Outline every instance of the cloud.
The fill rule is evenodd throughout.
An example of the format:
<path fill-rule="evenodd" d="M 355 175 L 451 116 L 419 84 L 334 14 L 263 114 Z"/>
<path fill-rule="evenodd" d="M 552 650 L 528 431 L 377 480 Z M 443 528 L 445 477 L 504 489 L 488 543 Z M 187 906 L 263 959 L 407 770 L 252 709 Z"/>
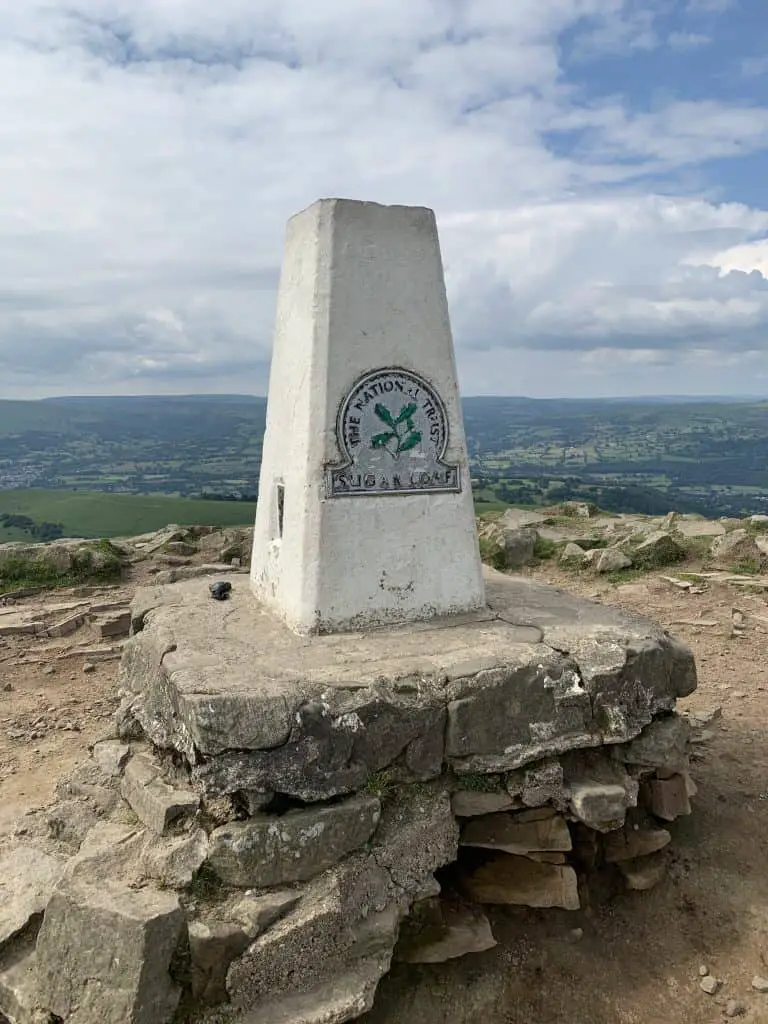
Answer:
<path fill-rule="evenodd" d="M 712 37 L 702 33 L 673 31 L 667 38 L 667 44 L 671 49 L 683 51 L 697 48 L 708 45 L 712 42 Z"/>
<path fill-rule="evenodd" d="M 701 19 L 726 8 L 699 1 L 671 23 L 658 0 L 368 0 L 363 18 L 355 0 L 185 0 L 29 0 L 6 7 L 0 44 L 2 188 L 0 202 L 0 381 L 6 394 L 155 390 L 264 390 L 285 220 L 322 194 L 429 205 L 438 211 L 464 389 L 471 392 L 493 377 L 483 353 L 574 351 L 572 372 L 595 372 L 601 361 L 583 362 L 588 352 L 686 352 L 703 343 L 748 350 L 768 323 L 763 277 L 716 258 L 768 237 L 768 213 L 682 188 L 682 170 L 725 158 L 748 158 L 768 147 L 768 110 L 755 101 L 727 102 L 702 83 L 703 95 L 641 97 L 595 70 L 606 56 L 651 59 L 658 48 L 704 47 Z M 652 357 L 635 357 L 651 372 Z"/>

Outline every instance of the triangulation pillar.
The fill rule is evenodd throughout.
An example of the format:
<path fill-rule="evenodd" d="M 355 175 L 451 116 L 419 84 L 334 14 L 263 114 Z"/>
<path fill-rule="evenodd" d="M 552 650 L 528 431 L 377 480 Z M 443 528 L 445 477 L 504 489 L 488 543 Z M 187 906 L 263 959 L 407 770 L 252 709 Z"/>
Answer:
<path fill-rule="evenodd" d="M 435 217 L 430 210 L 327 198 L 289 220 L 279 293 L 251 572 L 255 596 L 298 633 L 347 631 L 474 611 L 486 606 L 449 316 Z"/>

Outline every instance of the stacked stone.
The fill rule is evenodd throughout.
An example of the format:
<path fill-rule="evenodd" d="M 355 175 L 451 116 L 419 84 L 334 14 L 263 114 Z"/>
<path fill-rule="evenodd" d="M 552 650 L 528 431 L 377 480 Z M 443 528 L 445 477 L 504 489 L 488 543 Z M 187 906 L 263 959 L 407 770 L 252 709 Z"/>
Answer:
<path fill-rule="evenodd" d="M 127 697 L 113 736 L 94 746 L 92 759 L 58 786 L 58 804 L 24 818 L 0 874 L 14 889 L 0 905 L 0 1008 L 14 1024 L 123 1022 L 217 1021 L 340 1023 L 365 1013 L 394 955 L 415 962 L 436 962 L 495 943 L 483 906 L 498 903 L 577 909 L 584 877 L 604 864 L 622 872 L 630 888 L 646 888 L 658 877 L 670 834 L 663 825 L 689 810 L 688 724 L 674 713 L 675 701 L 696 686 L 691 652 L 652 624 L 532 583 L 488 573 L 491 613 L 470 621 L 344 637 L 299 638 L 275 625 L 235 583 L 229 602 L 212 602 L 198 580 L 138 593 L 120 672 Z"/>

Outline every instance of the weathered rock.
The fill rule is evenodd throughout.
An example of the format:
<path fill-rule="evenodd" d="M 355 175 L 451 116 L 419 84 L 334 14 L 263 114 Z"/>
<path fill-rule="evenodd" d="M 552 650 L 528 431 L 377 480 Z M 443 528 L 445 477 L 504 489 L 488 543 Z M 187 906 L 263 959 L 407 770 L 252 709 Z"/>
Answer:
<path fill-rule="evenodd" d="M 516 801 L 505 792 L 488 792 L 472 790 L 461 790 L 452 794 L 451 801 L 452 813 L 457 817 L 477 817 L 501 812 L 513 809 Z"/>
<path fill-rule="evenodd" d="M 134 695 L 124 699 L 114 716 L 115 730 L 118 737 L 125 741 L 144 739 L 144 731 L 137 714 L 137 708 L 142 702 L 141 696 Z"/>
<path fill-rule="evenodd" d="M 686 538 L 701 537 L 714 537 L 723 535 L 725 532 L 725 527 L 721 522 L 697 518 L 691 518 L 684 516 L 679 516 L 674 524 L 675 530 L 682 536 Z"/>
<path fill-rule="evenodd" d="M 585 559 L 586 552 L 582 547 L 573 542 L 568 542 L 563 549 L 560 555 L 560 564 L 564 566 L 571 566 L 575 568 L 581 567 L 585 564 L 586 558 Z"/>
<path fill-rule="evenodd" d="M 752 980 L 751 985 L 754 990 L 763 993 L 768 993 L 768 978 L 756 976 Z"/>
<path fill-rule="evenodd" d="M 235 586 L 230 602 L 213 602 L 195 581 L 139 593 L 134 603 L 134 635 L 126 642 L 121 669 L 122 687 L 142 695 L 135 712 L 153 743 L 184 753 L 211 796 L 250 790 L 274 791 L 312 803 L 362 789 L 368 776 L 396 764 L 418 764 L 421 777 L 438 776 L 445 760 L 458 773 L 506 771 L 568 750 L 630 740 L 659 713 L 696 688 L 695 669 L 690 651 L 652 623 L 607 606 L 593 604 L 530 581 L 488 571 L 487 586 L 491 612 L 452 624 L 346 636 L 342 655 L 337 636 L 298 638 L 263 612 L 245 587 Z"/>
<path fill-rule="evenodd" d="M 149 583 L 154 586 L 161 586 L 213 575 L 233 572 L 232 567 L 224 562 L 202 565 L 182 565 L 157 572 Z"/>
<path fill-rule="evenodd" d="M 88 832 L 100 819 L 102 811 L 91 802 L 77 798 L 60 800 L 44 810 L 32 813 L 22 818 L 16 830 L 17 835 L 31 838 L 48 839 L 55 841 L 63 852 L 70 853 L 76 852 Z"/>
<path fill-rule="evenodd" d="M 681 714 L 688 723 L 690 730 L 689 743 L 694 744 L 699 744 L 707 742 L 715 736 L 716 723 L 722 719 L 722 705 L 716 705 L 709 708 L 698 710 L 685 710 Z"/>
<path fill-rule="evenodd" d="M 249 939 L 253 939 L 294 907 L 301 897 L 301 892 L 294 890 L 280 890 L 258 895 L 245 896 L 236 900 L 227 912 L 228 918 L 240 925 Z"/>
<path fill-rule="evenodd" d="M 92 752 L 92 756 L 105 775 L 109 777 L 120 777 L 130 756 L 130 746 L 117 740 L 108 739 L 95 743 Z"/>
<path fill-rule="evenodd" d="M 379 800 L 373 796 L 361 795 L 331 806 L 309 807 L 300 811 L 292 811 L 280 817 L 264 816 L 224 826 L 212 832 L 209 864 L 214 871 L 227 885 L 262 888 L 311 879 L 366 843 L 378 825 L 381 808 Z"/>
<path fill-rule="evenodd" d="M 34 945 L 29 943 L 14 949 L 9 956 L 4 958 L 0 970 L 0 1021 L 5 1015 L 11 1024 L 43 1024 L 40 1015 L 36 1014 L 37 997 L 36 958 Z"/>
<path fill-rule="evenodd" d="M 628 824 L 623 829 L 610 832 L 604 837 L 603 846 L 606 863 L 616 863 L 646 857 L 661 850 L 671 842 L 671 834 L 665 829 L 649 827 L 633 827 Z"/>
<path fill-rule="evenodd" d="M 588 782 L 579 782 L 571 785 L 570 789 L 572 814 L 581 822 L 598 831 L 609 831 L 618 827 L 623 823 L 628 805 L 626 789 L 622 785 Z"/>
<path fill-rule="evenodd" d="M 618 866 L 625 880 L 627 886 L 630 890 L 645 891 L 654 887 L 662 881 L 666 874 L 667 866 L 667 861 L 665 853 L 655 853 L 650 855 L 631 860 L 623 860 L 618 862 Z"/>
<path fill-rule="evenodd" d="M 614 748 L 612 752 L 616 758 L 628 764 L 654 769 L 659 768 L 674 772 L 686 770 L 688 763 L 688 745 L 690 734 L 690 728 L 687 721 L 679 715 L 669 715 L 657 719 L 645 728 L 638 737 L 628 744 Z"/>
<path fill-rule="evenodd" d="M 440 963 L 472 953 L 487 951 L 497 945 L 488 918 L 480 907 L 465 903 L 447 902 L 438 898 L 418 902 L 411 915 L 403 924 L 398 945 L 395 952 L 395 959 L 406 963 Z"/>
<path fill-rule="evenodd" d="M 502 813 L 474 819 L 464 826 L 461 834 L 460 845 L 499 850 L 512 854 L 524 855 L 531 852 L 548 851 L 570 851 L 572 847 L 571 837 L 565 820 L 557 814 L 543 819 L 530 821 L 519 821 L 514 814 Z"/>
<path fill-rule="evenodd" d="M 254 1009 L 269 998 L 291 993 L 308 992 L 335 977 L 344 976 L 358 961 L 373 958 L 378 964 L 378 978 L 388 970 L 397 937 L 401 910 L 388 904 L 386 873 L 369 857 L 356 857 L 310 882 L 297 908 L 255 939 L 241 957 L 234 961 L 228 973 L 227 986 L 232 1004 L 237 1008 Z"/>
<path fill-rule="evenodd" d="M 619 549 L 610 547 L 601 551 L 596 560 L 595 564 L 595 568 L 598 573 L 604 573 L 618 571 L 632 567 L 632 560 L 629 556 Z"/>
<path fill-rule="evenodd" d="M 576 872 L 570 866 L 554 865 L 534 861 L 528 858 L 501 853 L 474 869 L 462 879 L 462 888 L 469 899 L 481 904 L 498 904 L 521 905 L 540 908 L 559 907 L 569 910 L 580 909 Z"/>
<path fill-rule="evenodd" d="M 0 949 L 35 917 L 43 913 L 56 885 L 63 873 L 66 863 L 66 857 L 47 854 L 33 846 L 15 845 L 0 854 Z"/>
<path fill-rule="evenodd" d="M 228 970 L 233 961 L 245 951 L 251 940 L 239 924 L 216 920 L 195 920 L 188 923 L 188 931 L 190 955 L 190 983 L 192 997 L 202 1005 L 215 1005 L 228 1001 L 226 979 Z"/>
<path fill-rule="evenodd" d="M 106 616 L 97 622 L 98 635 L 103 638 L 112 637 L 127 636 L 130 630 L 131 622 L 131 616 L 130 611 L 126 611 Z"/>
<path fill-rule="evenodd" d="M 170 785 L 161 778 L 159 769 L 148 755 L 137 754 L 127 764 L 122 781 L 121 790 L 122 796 L 144 823 L 159 835 L 163 834 L 171 823 L 184 816 L 193 814 L 199 806 L 199 796 L 191 790 L 177 788 Z"/>
<path fill-rule="evenodd" d="M 689 815 L 691 811 L 689 796 L 689 787 L 683 774 L 675 774 L 669 778 L 663 779 L 652 779 L 644 785 L 648 793 L 647 804 L 652 813 L 663 820 L 672 821 L 681 816 Z"/>
<path fill-rule="evenodd" d="M 744 565 L 757 569 L 761 566 L 764 557 L 757 544 L 754 537 L 745 530 L 740 528 L 715 538 L 710 550 L 715 565 L 728 568 L 738 565 Z"/>
<path fill-rule="evenodd" d="M 207 858 L 209 846 L 207 834 L 200 828 L 187 835 L 168 837 L 158 837 L 153 834 L 147 835 L 139 857 L 139 864 L 142 871 L 150 878 L 169 888 L 182 889 L 189 886 Z"/>
<path fill-rule="evenodd" d="M 455 860 L 458 849 L 459 829 L 452 815 L 449 796 L 437 783 L 431 787 L 407 788 L 400 793 L 398 799 L 385 806 L 380 824 L 374 837 L 372 852 L 376 864 L 387 871 L 390 898 L 401 903 L 406 903 L 423 897 L 433 884 L 433 872 Z"/>
<path fill-rule="evenodd" d="M 504 564 L 507 569 L 517 569 L 531 564 L 534 560 L 535 547 L 538 536 L 536 530 L 527 528 L 517 529 L 501 528 L 498 533 L 498 539 L 503 555 Z"/>
<path fill-rule="evenodd" d="M 655 531 L 650 534 L 635 547 L 632 553 L 632 558 L 635 565 L 646 567 L 658 567 L 675 563 L 685 557 L 685 549 L 666 531 Z"/>
<path fill-rule="evenodd" d="M 567 796 L 564 784 L 564 774 L 562 764 L 556 759 L 547 759 L 512 773 L 507 778 L 507 791 L 528 807 L 535 808 L 548 804 L 552 804 L 559 809 L 564 809 L 567 804 Z"/>
<path fill-rule="evenodd" d="M 242 1017 L 242 1024 L 343 1024 L 362 1015 L 372 1008 L 377 985 L 382 975 L 383 957 L 370 957 L 356 962 L 341 974 L 307 992 L 267 1001 L 254 1011 Z"/>
<path fill-rule="evenodd" d="M 721 987 L 721 982 L 710 974 L 701 979 L 700 984 L 700 989 L 709 995 L 715 995 Z"/>
<path fill-rule="evenodd" d="M 180 991 L 170 978 L 169 967 L 180 936 L 184 916 L 175 895 L 147 887 L 131 891 L 118 884 L 101 881 L 98 887 L 72 881 L 61 884 L 50 900 L 37 941 L 38 999 L 41 1005 L 65 1020 L 76 1011 L 78 1024 L 165 1024 L 170 1021 L 178 1005 Z"/>

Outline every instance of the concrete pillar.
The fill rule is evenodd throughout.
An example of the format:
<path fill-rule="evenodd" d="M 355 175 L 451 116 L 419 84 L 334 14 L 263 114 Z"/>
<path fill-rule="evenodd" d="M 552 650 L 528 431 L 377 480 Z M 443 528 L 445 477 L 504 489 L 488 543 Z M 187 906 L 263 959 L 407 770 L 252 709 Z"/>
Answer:
<path fill-rule="evenodd" d="M 432 210 L 335 199 L 322 200 L 289 220 L 279 293 L 251 570 L 252 587 L 257 597 L 298 633 L 348 631 L 484 608 L 485 601 L 453 347 L 435 218 Z"/>

